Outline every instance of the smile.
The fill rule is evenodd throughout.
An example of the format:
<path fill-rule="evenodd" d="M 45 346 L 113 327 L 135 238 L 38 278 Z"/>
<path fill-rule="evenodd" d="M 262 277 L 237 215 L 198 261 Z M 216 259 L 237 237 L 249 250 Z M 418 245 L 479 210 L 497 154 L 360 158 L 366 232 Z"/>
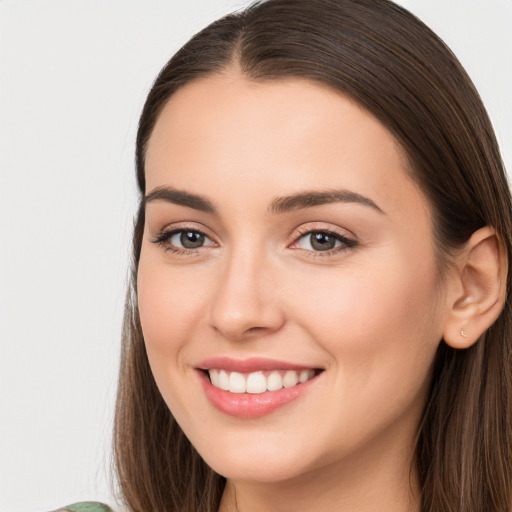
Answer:
<path fill-rule="evenodd" d="M 281 361 L 259 358 L 253 358 L 245 360 L 236 360 L 229 358 L 221 357 L 207 360 L 196 366 L 197 375 L 207 398 L 213 406 L 221 412 L 230 416 L 246 419 L 254 419 L 268 415 L 301 397 L 308 394 L 325 373 L 323 368 L 314 368 Z"/>
<path fill-rule="evenodd" d="M 208 373 L 211 383 L 215 388 L 237 394 L 245 393 L 254 394 L 277 391 L 283 388 L 291 388 L 312 379 L 315 375 L 315 369 L 287 370 L 258 371 L 249 373 L 242 373 L 234 371 L 228 371 L 221 369 L 209 369 Z"/>

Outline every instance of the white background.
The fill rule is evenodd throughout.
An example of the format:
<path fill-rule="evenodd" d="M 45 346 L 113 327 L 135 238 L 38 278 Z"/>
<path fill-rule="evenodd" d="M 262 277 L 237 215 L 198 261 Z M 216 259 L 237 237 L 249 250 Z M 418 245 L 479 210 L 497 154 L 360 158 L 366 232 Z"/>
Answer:
<path fill-rule="evenodd" d="M 109 489 L 110 435 L 117 371 L 120 331 L 135 194 L 133 155 L 136 124 L 146 93 L 162 64 L 195 32 L 220 15 L 248 4 L 241 0 L 0 0 L 0 512 L 42 512 L 81 500 L 115 501 Z M 468 69 L 490 111 L 509 173 L 512 161 L 512 0 L 401 0 L 402 4 L 416 13 L 444 38 Z"/>

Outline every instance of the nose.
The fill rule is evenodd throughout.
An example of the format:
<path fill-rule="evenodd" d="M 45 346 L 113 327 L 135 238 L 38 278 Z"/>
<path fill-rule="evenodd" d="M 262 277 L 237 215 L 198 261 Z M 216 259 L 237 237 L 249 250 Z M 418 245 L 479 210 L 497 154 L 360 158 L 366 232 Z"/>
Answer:
<path fill-rule="evenodd" d="M 278 297 L 279 282 L 272 276 L 276 273 L 271 271 L 270 265 L 265 263 L 262 257 L 255 254 L 250 255 L 246 253 L 237 255 L 233 254 L 229 262 L 226 262 L 224 270 L 217 276 L 217 285 L 213 299 L 210 304 L 209 317 L 209 325 L 226 338 L 234 341 L 268 335 L 279 330 L 285 322 L 285 315 Z"/>

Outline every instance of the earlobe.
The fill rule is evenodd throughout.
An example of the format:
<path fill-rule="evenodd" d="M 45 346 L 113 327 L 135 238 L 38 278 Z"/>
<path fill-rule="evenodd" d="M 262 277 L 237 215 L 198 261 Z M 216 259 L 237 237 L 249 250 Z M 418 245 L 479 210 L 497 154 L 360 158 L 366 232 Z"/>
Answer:
<path fill-rule="evenodd" d="M 494 322 L 502 311 L 505 299 L 508 262 L 504 245 L 494 229 L 487 226 L 475 232 L 470 238 L 456 260 L 457 274 L 449 283 L 448 304 L 449 310 L 444 330 L 444 341 L 453 348 L 460 349 L 467 348 L 476 342 L 480 337 Z"/>

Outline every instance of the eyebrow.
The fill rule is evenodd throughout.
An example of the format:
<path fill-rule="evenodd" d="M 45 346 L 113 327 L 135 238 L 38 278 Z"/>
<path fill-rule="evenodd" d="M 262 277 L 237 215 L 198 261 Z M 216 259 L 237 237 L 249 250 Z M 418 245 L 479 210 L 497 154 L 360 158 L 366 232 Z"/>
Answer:
<path fill-rule="evenodd" d="M 157 187 L 143 197 L 143 202 L 144 206 L 149 203 L 160 200 L 187 207 L 197 210 L 209 213 L 216 213 L 216 209 L 210 201 L 204 197 L 199 195 L 180 190 L 170 187 Z"/>
<path fill-rule="evenodd" d="M 370 207 L 384 215 L 384 212 L 374 201 L 367 197 L 357 193 L 344 189 L 333 189 L 335 190 L 317 191 L 307 191 L 288 196 L 277 198 L 271 203 L 270 210 L 271 213 L 284 213 L 301 209 L 305 209 L 313 207 L 337 202 L 348 203 L 355 203 Z"/>
<path fill-rule="evenodd" d="M 273 200 L 269 208 L 270 213 L 276 214 L 289 212 L 337 202 L 361 204 L 372 208 L 380 213 L 384 214 L 383 210 L 371 199 L 358 193 L 343 189 L 333 189 L 335 190 L 317 191 L 307 191 L 287 196 L 279 197 Z M 149 203 L 160 200 L 187 207 L 208 213 L 217 213 L 217 210 L 209 200 L 203 196 L 170 187 L 162 186 L 154 189 L 144 197 L 143 202 L 144 206 Z"/>

